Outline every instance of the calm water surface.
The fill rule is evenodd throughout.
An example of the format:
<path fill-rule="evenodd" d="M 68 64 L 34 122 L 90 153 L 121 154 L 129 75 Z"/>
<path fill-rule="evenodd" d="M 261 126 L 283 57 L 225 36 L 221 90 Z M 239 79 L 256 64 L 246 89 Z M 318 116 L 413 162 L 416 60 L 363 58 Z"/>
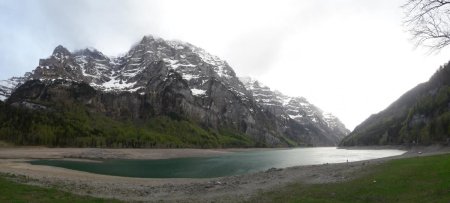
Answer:
<path fill-rule="evenodd" d="M 262 151 L 244 152 L 231 153 L 226 155 L 213 157 L 179 158 L 173 159 L 151 160 L 104 160 L 101 162 L 83 162 L 63 160 L 41 160 L 31 161 L 31 164 L 53 166 L 88 172 L 108 175 L 132 177 L 155 178 L 206 178 L 236 175 L 255 172 L 262 171 L 272 168 L 282 168 L 301 165 L 309 165 L 329 163 L 337 163 L 365 160 L 400 155 L 406 151 L 398 150 L 353 150 L 339 149 L 332 147 L 321 147 L 319 148 L 299 148 L 282 150 L 282 149 Z"/>

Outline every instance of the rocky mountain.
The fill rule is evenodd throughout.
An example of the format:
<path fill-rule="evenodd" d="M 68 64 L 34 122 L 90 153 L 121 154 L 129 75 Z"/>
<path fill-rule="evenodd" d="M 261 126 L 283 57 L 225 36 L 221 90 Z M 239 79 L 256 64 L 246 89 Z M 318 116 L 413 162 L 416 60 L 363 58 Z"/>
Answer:
<path fill-rule="evenodd" d="M 340 133 L 334 136 L 329 133 L 331 126 L 326 125 L 341 125 L 336 119 L 329 117 L 330 122 L 321 114 L 314 115 L 299 104 L 290 110 L 291 114 L 279 114 L 254 100 L 255 91 L 249 91 L 226 62 L 200 48 L 185 42 L 164 40 L 153 36 L 145 36 L 123 56 L 109 57 L 92 48 L 71 52 L 62 46 L 57 46 L 49 58 L 40 60 L 37 68 L 23 77 L 0 81 L 0 99 L 5 100 L 7 105 L 3 108 L 16 107 L 24 107 L 37 111 L 46 111 L 63 117 L 74 116 L 73 120 L 80 120 L 93 126 L 82 130 L 77 125 L 63 131 L 66 135 L 73 131 L 88 131 L 87 137 L 94 136 L 96 141 L 99 135 L 115 135 L 107 128 L 95 128 L 107 123 L 132 123 L 131 127 L 138 132 L 151 125 L 150 131 L 161 134 L 172 133 L 173 139 L 180 143 L 189 142 L 190 146 L 204 146 L 204 139 L 208 140 L 208 146 L 216 146 L 242 145 L 244 139 L 247 146 L 336 145 L 341 137 Z M 140 140 L 140 134 L 135 132 L 132 143 L 146 146 L 149 141 Z M 188 129 L 180 129 L 179 125 L 173 125 L 170 132 L 165 124 L 173 122 L 184 122 Z M 47 131 L 56 132 L 55 123 L 40 123 L 48 127 Z M 115 143 L 116 136 L 99 139 L 109 143 Z M 304 119 L 289 117 L 295 112 L 306 115 Z M 166 122 L 161 122 L 161 126 L 154 126 L 155 117 Z M 34 131 L 37 127 L 32 127 L 37 122 L 31 122 L 28 131 Z M 3 133 L 19 130 L 9 126 Z M 59 137 L 52 137 L 54 143 L 59 144 Z M 24 112 L 13 110 L 7 110 L 12 114 Z M 192 136 L 186 138 L 186 131 L 192 132 Z M 49 117 L 52 122 L 52 116 L 45 113 L 44 117 Z M 307 120 L 315 118 L 314 125 Z M 15 141 L 12 135 L 4 136 Z M 39 138 L 35 143 L 39 143 L 45 138 Z M 294 98 L 290 103 L 294 106 L 296 102 Z M 130 146 L 129 141 L 124 141 L 126 146 Z M 67 146 L 71 141 L 66 141 Z M 155 139 L 149 135 L 149 139 Z"/>
<path fill-rule="evenodd" d="M 26 81 L 27 77 L 13 77 L 7 80 L 0 80 L 0 101 L 3 101 L 7 99 L 12 93 L 15 89 L 17 87 L 24 83 Z"/>
<path fill-rule="evenodd" d="M 290 120 L 293 120 L 303 127 L 311 137 L 318 137 L 319 134 L 327 137 L 327 139 L 332 140 L 337 143 L 350 132 L 338 118 L 329 113 L 324 112 L 309 102 L 303 97 L 290 97 L 278 91 L 273 91 L 268 87 L 264 85 L 260 82 L 249 77 L 241 77 L 240 79 L 248 90 L 252 93 L 254 99 L 259 106 L 273 114 L 280 120 L 286 123 Z"/>
<path fill-rule="evenodd" d="M 404 94 L 387 108 L 379 113 L 372 115 L 366 120 L 358 126 L 348 136 L 344 138 L 340 144 L 344 146 L 363 145 L 399 145 L 397 144 L 411 145 L 450 144 L 450 63 L 443 66 L 431 77 L 429 81 L 418 85 Z"/>

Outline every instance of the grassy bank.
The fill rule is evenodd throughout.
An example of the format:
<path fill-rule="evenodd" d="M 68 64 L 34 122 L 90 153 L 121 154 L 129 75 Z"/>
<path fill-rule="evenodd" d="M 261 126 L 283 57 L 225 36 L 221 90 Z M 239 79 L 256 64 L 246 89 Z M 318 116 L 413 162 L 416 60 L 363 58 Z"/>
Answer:
<path fill-rule="evenodd" d="M 348 182 L 329 184 L 306 185 L 300 183 L 289 185 L 283 188 L 261 194 L 250 202 L 378 202 L 441 202 L 446 203 L 450 202 L 450 154 L 434 156 L 411 158 L 391 161 L 374 167 L 369 175 Z"/>
<path fill-rule="evenodd" d="M 8 177 L 4 175 L 0 175 L 0 202 L 7 202 L 22 203 L 37 202 L 35 203 L 44 202 L 75 203 L 94 202 L 99 203 L 108 202 L 119 202 L 114 200 L 106 200 L 97 198 L 81 196 L 72 194 L 67 192 L 63 192 L 59 190 L 52 188 L 43 188 L 36 186 L 27 185 L 16 183 L 8 179 Z"/>

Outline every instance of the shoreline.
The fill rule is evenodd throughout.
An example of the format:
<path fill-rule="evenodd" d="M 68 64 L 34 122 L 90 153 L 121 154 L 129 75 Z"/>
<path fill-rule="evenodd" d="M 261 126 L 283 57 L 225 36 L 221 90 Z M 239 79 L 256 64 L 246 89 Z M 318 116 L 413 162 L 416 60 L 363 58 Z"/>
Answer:
<path fill-rule="evenodd" d="M 162 149 L 147 149 L 125 148 L 114 149 L 112 148 L 57 148 L 35 147 L 9 147 L 7 148 L 0 148 L 0 160 L 3 159 L 89 159 L 93 160 L 110 159 L 146 159 L 150 160 L 155 159 L 165 159 L 191 157 L 199 157 L 218 156 L 236 152 L 248 152 L 255 151 L 276 150 L 289 149 L 287 148 L 236 148 L 214 149 L 196 149 L 192 148 Z"/>
<path fill-rule="evenodd" d="M 161 157 L 170 158 L 192 156 L 211 156 L 243 151 L 268 150 L 278 150 L 273 148 L 253 149 L 219 149 L 215 150 L 207 149 L 203 150 L 197 149 L 103 149 L 77 148 L 18 148 L 0 149 L 0 173 L 7 174 L 9 178 L 17 182 L 47 187 L 53 187 L 76 194 L 105 198 L 112 198 L 127 201 L 151 201 L 216 202 L 239 201 L 246 200 L 261 191 L 266 191 L 295 182 L 301 182 L 305 184 L 315 184 L 347 181 L 365 174 L 372 166 L 383 163 L 388 160 L 411 157 L 450 153 L 450 147 L 434 147 L 425 147 L 413 148 L 402 155 L 363 161 L 345 163 L 297 166 L 280 169 L 271 169 L 266 171 L 236 176 L 198 179 L 180 178 L 158 179 L 121 177 L 96 174 L 55 167 L 29 164 L 25 161 L 42 158 L 66 158 L 75 159 L 98 156 L 145 159 Z M 12 154 L 15 156 L 4 159 Z"/>

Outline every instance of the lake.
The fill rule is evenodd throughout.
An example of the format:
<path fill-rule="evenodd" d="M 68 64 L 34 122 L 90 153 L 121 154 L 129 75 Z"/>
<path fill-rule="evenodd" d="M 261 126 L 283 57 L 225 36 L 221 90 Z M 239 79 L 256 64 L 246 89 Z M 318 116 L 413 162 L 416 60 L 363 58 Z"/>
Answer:
<path fill-rule="evenodd" d="M 35 165 L 46 165 L 100 174 L 130 177 L 153 178 L 209 178 L 243 174 L 268 170 L 271 168 L 282 168 L 303 165 L 312 165 L 330 163 L 337 163 L 358 161 L 400 155 L 406 151 L 392 149 L 374 150 L 354 150 L 338 149 L 334 147 L 319 147 L 311 148 L 276 149 L 246 152 L 236 152 L 220 156 L 210 157 L 198 157 L 151 160 L 128 160 L 120 159 L 102 160 L 99 162 L 87 162 L 67 160 L 37 160 L 29 162 Z"/>

